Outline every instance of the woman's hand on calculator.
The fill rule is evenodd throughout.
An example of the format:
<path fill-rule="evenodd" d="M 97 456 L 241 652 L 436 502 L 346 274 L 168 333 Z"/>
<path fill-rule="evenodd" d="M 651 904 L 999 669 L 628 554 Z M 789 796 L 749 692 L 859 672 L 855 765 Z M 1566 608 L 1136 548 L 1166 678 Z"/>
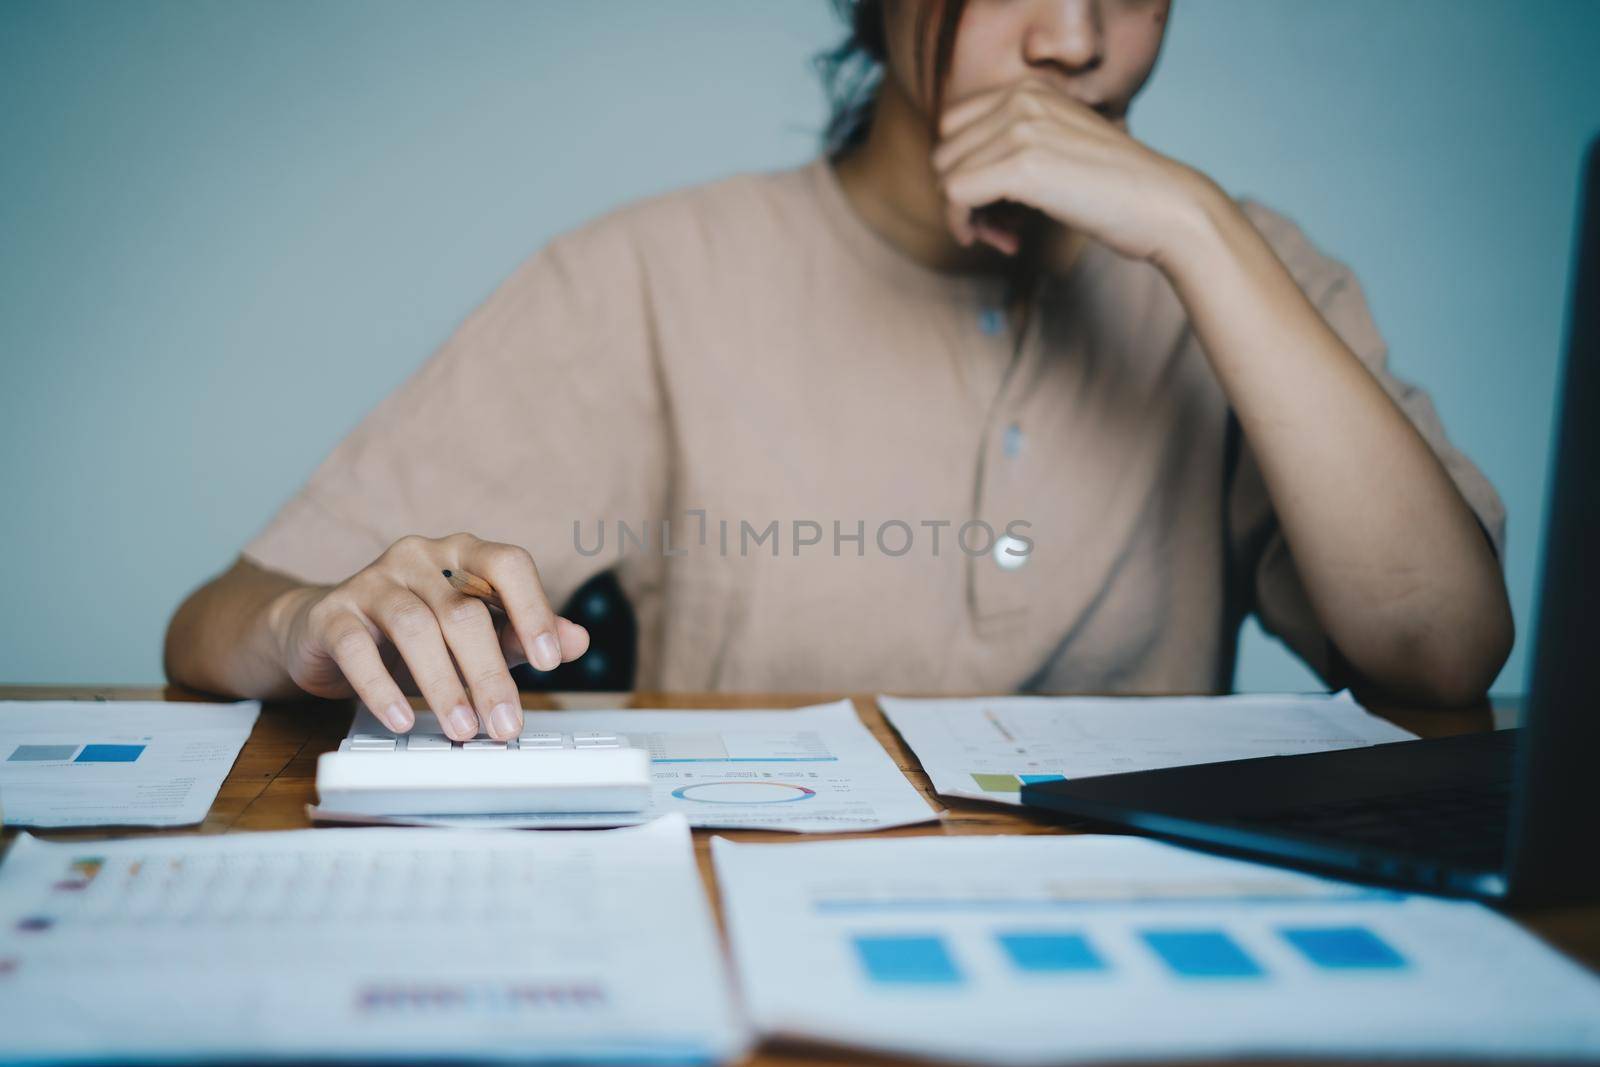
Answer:
<path fill-rule="evenodd" d="M 543 588 L 533 558 L 525 549 L 460 533 L 438 539 L 410 536 L 400 539 L 363 570 L 334 587 L 301 587 L 283 593 L 269 611 L 270 628 L 278 640 L 284 667 L 297 686 L 317 696 L 345 697 L 355 693 L 392 731 L 408 732 L 415 720 L 401 685 L 411 680 L 452 740 L 467 740 L 482 730 L 498 740 L 517 737 L 522 725 L 520 698 L 509 667 L 525 661 L 544 671 L 582 656 L 590 641 L 583 627 L 554 613 Z M 443 575 L 446 570 L 462 570 L 488 580 L 505 608 L 504 618 L 492 613 L 483 601 L 458 592 Z"/>

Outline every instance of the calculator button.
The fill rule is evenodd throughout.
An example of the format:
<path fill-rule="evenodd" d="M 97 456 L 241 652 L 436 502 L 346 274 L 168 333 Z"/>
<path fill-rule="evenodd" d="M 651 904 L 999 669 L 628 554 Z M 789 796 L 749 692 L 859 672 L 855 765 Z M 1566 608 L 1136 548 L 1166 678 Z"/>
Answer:
<path fill-rule="evenodd" d="M 396 746 L 395 738 L 352 738 L 349 743 L 349 751 L 393 751 Z"/>
<path fill-rule="evenodd" d="M 464 743 L 464 749 L 477 751 L 502 750 L 507 749 L 507 742 L 489 739 L 472 739 Z"/>
<path fill-rule="evenodd" d="M 421 735 L 409 737 L 406 748 L 407 751 L 449 751 L 453 748 L 449 739 L 439 735 Z"/>

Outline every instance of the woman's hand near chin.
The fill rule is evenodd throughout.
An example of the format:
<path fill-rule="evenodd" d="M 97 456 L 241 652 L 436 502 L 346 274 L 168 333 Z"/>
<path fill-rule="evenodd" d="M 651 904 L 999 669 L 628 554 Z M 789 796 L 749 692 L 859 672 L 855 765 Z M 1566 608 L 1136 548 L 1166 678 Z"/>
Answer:
<path fill-rule="evenodd" d="M 1007 202 L 1026 206 L 1129 257 L 1154 263 L 1170 281 L 1259 465 L 1300 578 L 1322 627 L 1362 685 L 1418 703 L 1461 704 L 1479 698 L 1507 656 L 1512 637 L 1509 603 L 1497 560 L 1471 509 L 1422 435 L 1310 300 L 1245 214 L 1208 177 L 1133 140 L 1122 122 L 1036 78 L 964 100 L 945 111 L 932 161 L 947 199 L 950 229 L 963 246 L 981 241 L 1011 255 L 1019 248 L 1018 231 L 1005 225 L 1009 212 L 982 209 Z"/>
<path fill-rule="evenodd" d="M 1019 236 L 983 208 L 1007 201 L 1029 207 L 1129 257 L 1164 265 L 1182 255 L 1219 203 L 1232 205 L 1204 175 L 1143 145 L 1130 136 L 1122 119 L 1113 119 L 1042 80 L 1032 79 L 970 97 L 946 109 L 940 123 L 941 138 L 931 158 L 947 201 L 950 230 L 963 246 L 984 242 L 1010 256 L 1019 249 Z"/>

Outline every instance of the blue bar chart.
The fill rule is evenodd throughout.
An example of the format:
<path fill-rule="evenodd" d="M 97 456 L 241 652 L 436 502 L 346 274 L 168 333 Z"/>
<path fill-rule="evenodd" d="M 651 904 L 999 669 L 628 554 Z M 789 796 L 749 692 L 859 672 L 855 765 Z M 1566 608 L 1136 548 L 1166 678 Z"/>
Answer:
<path fill-rule="evenodd" d="M 1308 1055 L 1424 1057 L 1504 1050 L 1518 1058 L 1600 1049 L 1600 984 L 1496 913 L 1480 905 L 1331 880 L 1123 836 L 1031 837 L 974 836 L 784 845 L 712 842 L 725 913 L 751 1016 L 771 1032 L 950 1060 L 1022 1066 L 1141 1059 Z"/>
<path fill-rule="evenodd" d="M 1174 979 L 1192 981 L 1223 980 L 1272 980 L 1271 971 L 1223 927 L 1137 929 L 1135 948 L 1141 947 Z M 950 940 L 941 932 L 856 935 L 849 937 L 865 979 L 874 985 L 958 985 L 968 981 L 968 973 L 958 962 Z M 1083 930 L 1038 928 L 1021 931 L 998 928 L 991 937 L 1017 978 L 1096 975 L 1112 980 L 1119 960 L 1096 942 L 1096 938 Z M 1379 934 L 1364 926 L 1343 924 L 1327 926 L 1292 926 L 1276 929 L 1275 935 L 1313 969 L 1331 972 L 1392 971 L 1407 967 L 1407 960 Z"/>

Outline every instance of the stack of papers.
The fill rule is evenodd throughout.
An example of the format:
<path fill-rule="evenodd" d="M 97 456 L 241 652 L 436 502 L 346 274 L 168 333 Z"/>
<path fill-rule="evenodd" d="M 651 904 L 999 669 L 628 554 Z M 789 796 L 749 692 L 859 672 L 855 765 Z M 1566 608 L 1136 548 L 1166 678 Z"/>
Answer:
<path fill-rule="evenodd" d="M 651 805 L 639 813 L 400 816 L 347 815 L 320 807 L 309 813 L 319 821 L 504 828 L 581 828 L 638 824 L 668 813 L 681 813 L 693 827 L 778 830 L 801 833 L 873 830 L 931 821 L 938 816 L 858 718 L 850 700 L 790 710 L 720 711 L 620 710 L 525 712 L 521 740 L 571 748 L 597 742 L 646 750 L 652 759 Z M 365 707 L 359 709 L 350 731 L 351 737 L 394 737 Z M 408 748 L 419 738 L 444 738 L 434 716 L 421 712 L 405 742 Z M 473 759 L 518 758 L 518 753 L 476 753 Z"/>
<path fill-rule="evenodd" d="M 0 1042 L 6 1059 L 178 1060 L 316 1058 L 717 1063 L 739 1056 L 747 1042 L 734 1012 L 687 825 L 679 816 L 644 827 L 588 835 L 381 829 L 274 833 L 51 844 L 23 836 L 0 869 Z"/>
<path fill-rule="evenodd" d="M 102 825 L 176 826 L 201 823 L 259 715 L 260 703 L 215 704 L 146 702 L 0 702 L 0 803 L 6 825 L 54 828 Z"/>
<path fill-rule="evenodd" d="M 1225 697 L 1007 697 L 968 699 L 913 699 L 879 696 L 880 707 L 914 752 L 940 794 L 1018 805 L 1023 783 L 1085 777 L 1255 757 L 1287 755 L 1410 740 L 1416 736 L 1362 710 L 1347 691 L 1335 695 L 1256 695 Z"/>
<path fill-rule="evenodd" d="M 928 1057 L 999 1064 L 1273 1055 L 1351 1056 L 1586 1057 L 1600 1056 L 1600 982 L 1480 904 L 1373 889 L 1206 855 L 1138 838 L 1011 836 L 746 845 L 715 839 L 713 851 L 728 932 L 751 1020 L 763 1036 L 804 1039 Z"/>

